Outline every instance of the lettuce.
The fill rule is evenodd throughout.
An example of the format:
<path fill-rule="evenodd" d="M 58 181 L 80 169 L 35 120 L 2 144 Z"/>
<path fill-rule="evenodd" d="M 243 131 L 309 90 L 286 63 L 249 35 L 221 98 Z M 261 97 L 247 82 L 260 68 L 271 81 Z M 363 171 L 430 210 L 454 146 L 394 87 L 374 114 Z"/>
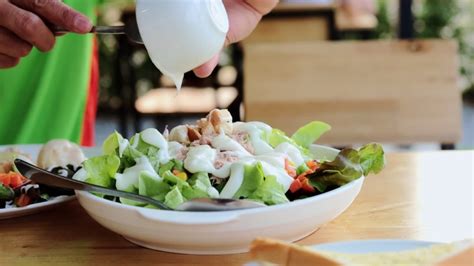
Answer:
<path fill-rule="evenodd" d="M 258 187 L 248 198 L 253 200 L 260 201 L 267 205 L 274 205 L 289 202 L 288 198 L 285 195 L 284 187 L 277 181 L 276 177 L 272 176 L 267 176 L 261 186 Z"/>
<path fill-rule="evenodd" d="M 200 172 L 193 174 L 191 178 L 187 181 L 191 185 L 194 194 L 191 196 L 194 198 L 210 197 L 217 198 L 219 197 L 219 192 L 212 186 L 211 182 L 207 173 L 203 172 Z"/>
<path fill-rule="evenodd" d="M 171 190 L 165 197 L 165 199 L 164 203 L 169 207 L 175 209 L 180 205 L 186 201 L 186 200 L 183 196 L 178 186 L 174 186 Z"/>
<path fill-rule="evenodd" d="M 360 162 L 362 168 L 365 173 L 362 174 L 367 175 L 370 173 L 378 174 L 385 166 L 385 158 L 384 151 L 381 145 L 376 143 L 371 143 L 364 146 L 359 150 Z"/>
<path fill-rule="evenodd" d="M 385 164 L 384 152 L 382 146 L 379 144 L 372 143 L 365 146 L 358 150 L 350 149 L 345 149 L 340 152 L 334 160 L 322 163 L 318 169 L 312 174 L 308 175 L 309 180 L 311 185 L 316 188 L 320 192 L 325 192 L 328 188 L 339 187 L 370 173 L 377 173 L 381 171 Z"/>
<path fill-rule="evenodd" d="M 289 201 L 285 195 L 284 187 L 277 181 L 276 177 L 272 176 L 265 176 L 262 167 L 261 163 L 257 163 L 254 165 L 246 165 L 244 171 L 244 178 L 241 185 L 239 189 L 233 197 L 236 199 L 245 198 L 265 203 L 265 204 L 270 205 L 284 203 Z"/>
<path fill-rule="evenodd" d="M 308 149 L 310 146 L 312 144 L 321 137 L 324 133 L 328 132 L 331 128 L 331 126 L 323 122 L 317 121 L 313 121 L 304 126 L 300 128 L 293 134 L 291 138 L 294 142 L 300 146 Z"/>
<path fill-rule="evenodd" d="M 151 197 L 163 201 L 167 193 L 171 190 L 171 186 L 167 183 L 153 175 L 151 175 L 145 171 L 141 172 L 138 181 L 138 194 Z"/>
<path fill-rule="evenodd" d="M 85 182 L 105 187 L 113 187 L 115 182 L 114 181 L 115 176 L 119 168 L 120 164 L 120 160 L 118 156 L 114 155 L 105 155 L 101 156 L 95 157 L 89 159 L 84 162 L 84 168 L 87 173 L 85 178 Z"/>
<path fill-rule="evenodd" d="M 120 144 L 124 139 L 118 132 L 114 131 L 114 133 L 113 133 L 107 137 L 102 146 L 102 150 L 105 155 L 112 155 L 114 154 L 120 156 L 119 151 Z"/>

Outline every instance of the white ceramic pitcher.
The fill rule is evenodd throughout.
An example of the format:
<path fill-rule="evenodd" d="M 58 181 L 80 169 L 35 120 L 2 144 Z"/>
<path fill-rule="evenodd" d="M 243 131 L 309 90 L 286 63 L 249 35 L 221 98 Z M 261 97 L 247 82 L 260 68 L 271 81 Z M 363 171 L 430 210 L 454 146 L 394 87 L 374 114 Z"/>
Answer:
<path fill-rule="evenodd" d="M 181 87 L 184 74 L 206 62 L 218 53 L 223 47 L 229 27 L 228 17 L 222 0 L 137 0 L 136 15 L 140 33 L 149 54 L 153 62 L 163 74 L 171 78 L 176 83 L 177 89 Z"/>

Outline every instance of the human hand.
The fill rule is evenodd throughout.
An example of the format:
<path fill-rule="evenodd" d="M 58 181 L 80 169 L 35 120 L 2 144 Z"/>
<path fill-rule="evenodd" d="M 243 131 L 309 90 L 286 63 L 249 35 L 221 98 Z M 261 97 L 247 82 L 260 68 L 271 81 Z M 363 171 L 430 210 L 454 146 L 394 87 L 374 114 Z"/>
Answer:
<path fill-rule="evenodd" d="M 55 43 L 55 34 L 48 28 L 47 24 L 55 25 L 76 33 L 86 33 L 91 30 L 92 25 L 88 18 L 63 3 L 59 0 L 0 0 L 0 68 L 7 68 L 16 66 L 19 62 L 21 58 L 29 54 L 33 46 L 44 52 L 50 51 L 53 47 Z"/>
<path fill-rule="evenodd" d="M 271 11 L 277 4 L 279 0 L 223 0 L 228 14 L 229 20 L 229 31 L 226 38 L 225 46 L 235 43 L 244 39 L 253 31 L 263 16 Z M 217 65 L 219 60 L 219 54 L 214 56 L 211 60 L 195 69 L 194 72 L 197 76 L 203 78 L 209 76 Z"/>

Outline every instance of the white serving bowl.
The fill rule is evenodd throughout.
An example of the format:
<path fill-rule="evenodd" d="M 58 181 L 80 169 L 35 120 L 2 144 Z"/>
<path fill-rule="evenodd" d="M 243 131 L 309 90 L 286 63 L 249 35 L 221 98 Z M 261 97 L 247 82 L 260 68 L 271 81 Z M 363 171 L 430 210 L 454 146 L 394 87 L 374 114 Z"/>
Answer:
<path fill-rule="evenodd" d="M 100 198 L 86 192 L 76 191 L 77 198 L 82 206 L 92 218 L 105 227 L 123 236 L 130 241 L 138 245 L 157 250 L 187 254 L 226 254 L 247 252 L 251 241 L 260 236 L 274 238 L 293 242 L 309 235 L 323 225 L 333 220 L 349 207 L 358 194 L 365 178 L 362 178 L 323 194 L 284 204 L 253 209 L 222 212 L 186 212 L 157 210 L 125 205 Z M 315 146 L 311 148 L 318 158 L 332 159 L 337 155 L 338 150 L 322 146 Z"/>

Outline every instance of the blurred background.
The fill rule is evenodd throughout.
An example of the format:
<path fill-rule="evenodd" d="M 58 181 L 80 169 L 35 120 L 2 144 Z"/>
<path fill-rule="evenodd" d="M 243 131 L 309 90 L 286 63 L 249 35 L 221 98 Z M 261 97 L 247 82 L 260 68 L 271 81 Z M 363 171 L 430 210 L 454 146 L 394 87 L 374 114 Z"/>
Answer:
<path fill-rule="evenodd" d="M 162 130 L 183 123 L 190 123 L 215 108 L 228 108 L 236 120 L 260 120 L 291 133 L 298 126 L 312 120 L 326 121 L 333 126 L 333 131 L 321 142 L 338 147 L 353 145 L 369 141 L 379 141 L 394 150 L 474 149 L 474 2 L 470 0 L 282 0 L 278 7 L 264 19 L 254 33 L 245 41 L 227 48 L 222 53 L 219 66 L 208 79 L 198 79 L 191 72 L 186 75 L 182 90 L 178 94 L 172 82 L 161 74 L 151 62 L 144 47 L 128 42 L 124 36 L 100 36 L 100 87 L 99 110 L 96 126 L 96 143 L 101 143 L 114 129 L 128 137 L 136 132 L 152 126 Z M 134 0 L 113 0 L 101 5 L 99 24 L 117 25 L 134 18 Z"/>

